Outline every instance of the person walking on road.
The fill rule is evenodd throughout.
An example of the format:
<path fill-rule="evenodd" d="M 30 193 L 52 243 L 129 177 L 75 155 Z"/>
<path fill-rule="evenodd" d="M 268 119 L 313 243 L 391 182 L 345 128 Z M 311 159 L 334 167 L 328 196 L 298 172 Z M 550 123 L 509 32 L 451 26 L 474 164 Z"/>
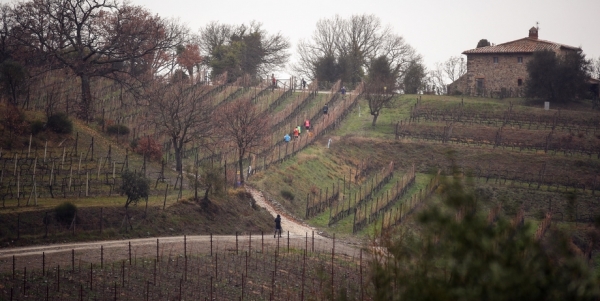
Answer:
<path fill-rule="evenodd" d="M 277 216 L 274 221 L 275 221 L 275 230 L 274 237 L 275 239 L 278 233 L 280 238 L 282 237 L 281 233 L 282 235 L 281 219 L 280 215 L 277 215 Z"/>

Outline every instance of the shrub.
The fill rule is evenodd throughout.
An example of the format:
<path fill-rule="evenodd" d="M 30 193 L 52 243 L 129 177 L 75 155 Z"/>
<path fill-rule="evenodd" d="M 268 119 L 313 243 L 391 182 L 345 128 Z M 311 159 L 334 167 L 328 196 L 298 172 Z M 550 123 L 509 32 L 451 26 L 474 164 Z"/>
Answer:
<path fill-rule="evenodd" d="M 130 204 L 136 204 L 140 199 L 147 198 L 150 190 L 149 181 L 145 176 L 131 171 L 126 170 L 122 175 L 122 183 L 119 190 L 127 196 L 125 207 L 127 209 Z"/>
<path fill-rule="evenodd" d="M 30 125 L 30 129 L 32 134 L 35 135 L 43 131 L 45 125 L 43 121 L 39 120 L 34 120 Z"/>
<path fill-rule="evenodd" d="M 155 160 L 160 160 L 162 157 L 162 147 L 157 141 L 150 137 L 146 136 L 141 138 L 136 141 L 134 148 L 135 152 L 141 155 L 144 155 L 149 158 Z M 134 142 L 132 142 L 133 147 Z"/>
<path fill-rule="evenodd" d="M 8 105 L 3 113 L 2 125 L 7 129 L 8 129 L 11 134 L 19 135 L 25 132 L 27 128 L 27 125 L 25 121 L 25 117 L 24 113 L 19 110 L 18 107 L 12 105 Z"/>
<path fill-rule="evenodd" d="M 63 223 L 66 224 L 71 223 L 77 211 L 77 206 L 70 202 L 63 202 L 55 208 L 56 218 L 59 223 Z"/>
<path fill-rule="evenodd" d="M 63 134 L 67 134 L 71 133 L 73 129 L 73 125 L 71 120 L 69 118 L 65 113 L 58 113 L 53 115 L 48 118 L 47 127 L 49 128 L 56 133 Z"/>
<path fill-rule="evenodd" d="M 281 196 L 285 199 L 290 201 L 294 200 L 294 196 L 295 197 L 293 193 L 287 190 L 281 190 Z"/>
<path fill-rule="evenodd" d="M 310 189 L 311 194 L 313 195 L 317 195 L 318 191 L 319 193 L 319 188 L 315 185 L 312 185 Z"/>
<path fill-rule="evenodd" d="M 120 124 L 116 125 L 111 125 L 106 128 L 107 132 L 107 133 L 111 134 L 120 135 L 125 135 L 129 134 L 130 131 L 128 127 L 124 125 Z"/>
<path fill-rule="evenodd" d="M 293 182 L 293 175 L 286 175 L 283 177 L 283 181 L 288 184 L 291 185 Z"/>

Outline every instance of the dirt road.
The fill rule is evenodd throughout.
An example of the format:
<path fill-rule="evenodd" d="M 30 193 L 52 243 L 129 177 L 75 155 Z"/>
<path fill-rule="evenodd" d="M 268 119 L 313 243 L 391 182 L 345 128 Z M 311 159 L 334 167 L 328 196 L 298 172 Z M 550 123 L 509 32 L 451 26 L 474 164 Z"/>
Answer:
<path fill-rule="evenodd" d="M 243 236 L 229 235 L 217 236 L 205 235 L 161 237 L 77 243 L 71 243 L 0 249 L 0 272 L 10 271 L 13 267 L 13 257 L 15 262 L 15 269 L 42 267 L 42 265 L 49 267 L 57 265 L 68 266 L 84 263 L 114 262 L 124 260 L 170 256 L 175 256 L 183 254 L 206 254 L 225 251 L 236 252 L 263 252 L 275 247 L 313 250 L 319 252 L 330 252 L 334 246 L 336 254 L 354 256 L 359 252 L 357 248 L 319 235 L 314 229 L 297 221 L 263 197 L 262 193 L 252 188 L 247 188 L 258 205 L 265 208 L 274 216 L 278 214 L 282 215 L 283 238 L 273 238 L 273 233 L 255 233 Z"/>
<path fill-rule="evenodd" d="M 246 187 L 246 190 L 250 193 L 257 204 L 262 207 L 267 209 L 271 214 L 274 217 L 279 214 L 282 218 L 282 228 L 284 232 L 288 231 L 292 234 L 297 235 L 305 235 L 305 233 L 312 233 L 312 231 L 315 231 L 315 235 L 318 235 L 315 229 L 296 220 L 291 216 L 285 212 L 279 206 L 268 201 L 261 192 L 257 190 L 250 187 Z"/>

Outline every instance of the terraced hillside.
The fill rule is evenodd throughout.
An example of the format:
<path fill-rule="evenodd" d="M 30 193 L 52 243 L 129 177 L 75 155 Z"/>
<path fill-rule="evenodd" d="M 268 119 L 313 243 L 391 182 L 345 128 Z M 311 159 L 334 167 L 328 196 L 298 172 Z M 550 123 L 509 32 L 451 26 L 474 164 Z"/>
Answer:
<path fill-rule="evenodd" d="M 438 171 L 442 178 L 451 174 L 454 165 L 464 177 L 472 179 L 468 182 L 486 211 L 492 211 L 501 207 L 500 214 L 516 217 L 521 211 L 523 218 L 536 224 L 541 223 L 550 213 L 552 224 L 577 227 L 591 224 L 600 213 L 597 203 L 600 193 L 600 112 L 588 109 L 585 103 L 575 105 L 576 109 L 566 108 L 545 111 L 542 105 L 531 104 L 521 99 L 500 100 L 441 96 L 425 96 L 403 95 L 383 111 L 376 126 L 372 127 L 367 102 L 360 99 L 338 129 L 327 134 L 293 158 L 272 169 L 251 178 L 254 184 L 268 192 L 296 215 L 307 218 L 310 223 L 323 228 L 325 232 L 341 235 L 371 235 L 393 225 L 413 225 L 410 214 L 424 205 L 437 203 L 437 195 L 431 194 Z M 582 228 L 574 232 L 574 241 L 583 249 L 587 249 L 586 229 Z M 414 165 L 415 177 L 411 180 Z"/>

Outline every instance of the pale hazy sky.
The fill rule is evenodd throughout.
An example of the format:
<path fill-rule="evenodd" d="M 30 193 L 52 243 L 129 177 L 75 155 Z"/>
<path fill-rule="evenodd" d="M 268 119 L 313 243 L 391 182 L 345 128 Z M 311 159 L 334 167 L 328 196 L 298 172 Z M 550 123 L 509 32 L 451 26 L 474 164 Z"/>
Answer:
<path fill-rule="evenodd" d="M 270 33 L 280 32 L 289 39 L 292 45 L 290 51 L 293 59 L 296 52 L 296 46 L 299 40 L 310 38 L 319 19 L 331 18 L 337 14 L 345 18 L 357 14 L 373 14 L 379 17 L 384 25 L 389 25 L 422 55 L 427 66 L 432 68 L 436 62 L 441 62 L 466 50 L 474 48 L 479 40 L 484 38 L 493 43 L 498 44 L 526 37 L 530 28 L 539 22 L 539 38 L 572 46 L 581 47 L 588 58 L 598 58 L 600 54 L 600 0 L 412 0 L 408 1 L 364 0 L 359 1 L 303 0 L 293 1 L 237 0 L 201 1 L 195 0 L 128 0 L 133 4 L 142 5 L 161 16 L 176 18 L 196 31 L 211 21 L 237 25 L 255 20 L 261 22 L 266 30 Z"/>
<path fill-rule="evenodd" d="M 424 0 L 398 1 L 372 0 L 352 1 L 324 0 L 276 1 L 256 0 L 252 1 L 228 0 L 213 1 L 155 0 L 129 0 L 133 3 L 142 5 L 164 17 L 174 17 L 185 23 L 193 30 L 197 30 L 213 20 L 229 24 L 240 24 L 255 20 L 261 22 L 269 33 L 280 32 L 290 39 L 292 46 L 291 51 L 293 60 L 298 40 L 310 38 L 318 20 L 332 17 L 337 14 L 345 18 L 355 14 L 373 14 L 379 17 L 384 25 L 388 24 L 422 55 L 427 66 L 432 68 L 436 62 L 441 62 L 452 56 L 460 55 L 462 51 L 475 48 L 478 41 L 484 37 L 493 43 L 498 44 L 526 37 L 530 28 L 539 22 L 539 38 L 572 46 L 581 47 L 588 58 L 598 58 L 600 54 L 600 0 Z"/>

